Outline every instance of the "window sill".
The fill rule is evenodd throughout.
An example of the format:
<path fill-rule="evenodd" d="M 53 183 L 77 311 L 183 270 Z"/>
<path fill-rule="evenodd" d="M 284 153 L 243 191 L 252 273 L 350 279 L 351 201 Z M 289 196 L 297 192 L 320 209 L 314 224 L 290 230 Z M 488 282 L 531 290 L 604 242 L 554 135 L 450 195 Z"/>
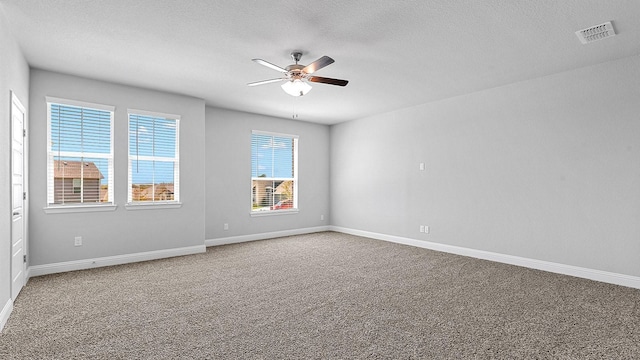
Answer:
<path fill-rule="evenodd" d="M 112 211 L 116 210 L 117 205 L 113 204 L 107 205 L 61 205 L 51 206 L 43 208 L 44 212 L 48 214 L 69 213 L 97 212 L 101 212 Z"/>
<path fill-rule="evenodd" d="M 250 213 L 251 217 L 271 216 L 282 215 L 288 215 L 297 214 L 299 211 L 299 209 L 292 209 L 288 210 L 279 210 L 257 211 L 253 211 Z"/>
<path fill-rule="evenodd" d="M 180 208 L 182 205 L 182 203 L 152 203 L 142 204 L 134 203 L 130 203 L 125 205 L 126 210 L 146 210 L 165 209 L 169 209 Z"/>

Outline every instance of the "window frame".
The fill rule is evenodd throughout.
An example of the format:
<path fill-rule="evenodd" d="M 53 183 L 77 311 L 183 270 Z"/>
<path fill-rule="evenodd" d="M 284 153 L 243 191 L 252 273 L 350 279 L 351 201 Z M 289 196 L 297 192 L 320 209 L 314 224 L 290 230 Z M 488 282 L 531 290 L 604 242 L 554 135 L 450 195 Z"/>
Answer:
<path fill-rule="evenodd" d="M 180 158 L 179 153 L 180 145 L 180 123 L 181 117 L 180 115 L 143 110 L 135 109 L 127 109 L 127 156 L 128 168 L 127 173 L 128 177 L 127 192 L 127 202 L 124 207 L 128 210 L 159 209 L 174 208 L 178 208 L 182 206 L 180 191 Z M 162 118 L 168 120 L 174 120 L 176 125 L 175 140 L 175 156 L 170 161 L 171 158 L 156 156 L 141 156 L 136 154 L 132 154 L 130 133 L 131 119 L 132 115 L 158 118 Z M 150 201 L 133 201 L 133 195 L 132 160 L 135 155 L 139 159 L 151 161 L 173 162 L 174 166 L 174 187 L 173 192 L 174 200 Z"/>
<path fill-rule="evenodd" d="M 115 167 L 114 160 L 114 140 L 115 106 L 61 98 L 45 96 L 45 101 L 47 112 L 47 160 L 46 193 L 47 194 L 46 205 L 43 210 L 47 213 L 66 213 L 77 212 L 110 211 L 115 210 L 117 206 L 114 199 L 115 190 L 114 171 Z M 51 106 L 55 105 L 88 109 L 109 112 L 110 116 L 109 123 L 109 154 L 100 153 L 61 151 L 52 151 L 52 113 Z M 59 157 L 64 156 L 85 158 L 99 158 L 106 159 L 108 168 L 107 181 L 108 187 L 107 194 L 109 201 L 105 202 L 55 203 L 55 188 L 54 159 L 57 155 Z"/>
<path fill-rule="evenodd" d="M 251 148 L 250 154 L 251 176 L 251 184 L 249 193 L 250 195 L 250 214 L 252 217 L 267 216 L 282 215 L 297 214 L 299 211 L 299 194 L 298 190 L 299 174 L 298 164 L 299 152 L 299 135 L 257 130 L 252 130 L 251 133 L 250 143 L 252 147 L 254 135 L 289 138 L 293 141 L 293 157 L 292 161 L 293 165 L 293 178 L 272 178 L 268 177 L 264 178 L 253 176 L 253 149 Z M 253 182 L 255 180 L 267 180 L 276 181 L 285 180 L 283 181 L 292 180 L 293 182 L 293 197 L 292 208 L 288 209 L 272 210 L 271 209 L 258 211 L 253 210 L 254 199 Z"/>

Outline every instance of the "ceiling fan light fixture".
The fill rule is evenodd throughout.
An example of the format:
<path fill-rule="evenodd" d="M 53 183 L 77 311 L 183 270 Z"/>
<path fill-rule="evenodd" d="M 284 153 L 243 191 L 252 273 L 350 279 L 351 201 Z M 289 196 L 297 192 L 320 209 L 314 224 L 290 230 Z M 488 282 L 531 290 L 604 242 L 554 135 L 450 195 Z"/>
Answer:
<path fill-rule="evenodd" d="M 309 84 L 304 81 L 300 79 L 292 79 L 294 80 L 287 81 L 281 85 L 282 89 L 288 94 L 292 96 L 302 96 L 308 93 L 312 88 Z"/>

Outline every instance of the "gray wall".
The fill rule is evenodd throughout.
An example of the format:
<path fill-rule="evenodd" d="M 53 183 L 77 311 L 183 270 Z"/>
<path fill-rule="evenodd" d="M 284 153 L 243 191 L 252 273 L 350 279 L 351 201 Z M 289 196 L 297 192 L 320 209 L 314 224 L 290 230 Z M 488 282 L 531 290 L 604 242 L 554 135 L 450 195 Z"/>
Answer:
<path fill-rule="evenodd" d="M 118 255 L 202 245 L 204 240 L 204 162 L 205 139 L 204 135 L 205 106 L 203 100 L 179 95 L 132 87 L 33 69 L 31 73 L 30 96 L 31 111 L 30 166 L 31 181 L 30 218 L 31 265 L 37 265 Z M 62 214 L 47 214 L 42 210 L 46 205 L 46 96 L 50 96 L 115 106 L 114 146 L 115 201 L 118 206 L 114 212 L 93 212 Z M 126 210 L 124 206 L 127 199 L 128 108 L 181 115 L 180 130 L 181 201 L 183 205 L 180 209 Z M 74 247 L 74 236 L 83 236 L 83 246 Z"/>
<path fill-rule="evenodd" d="M 640 118 L 640 57 L 636 56 L 542 78 L 518 83 L 333 126 L 331 130 L 331 225 L 428 241 L 636 276 L 640 276 Z M 419 224 L 431 226 L 431 234 L 419 234 Z M 419 171 L 419 162 L 426 162 L 426 171 Z"/>
<path fill-rule="evenodd" d="M 29 67 L 23 56 L 6 23 L 4 15 L 0 10 L 0 133 L 0 269 L 0 311 L 11 297 L 10 285 L 11 281 L 11 256 L 10 252 L 11 246 L 11 189 L 10 156 L 11 152 L 10 131 L 11 124 L 10 117 L 10 107 L 11 91 L 14 91 L 24 106 L 28 109 L 29 103 Z"/>
<path fill-rule="evenodd" d="M 207 107 L 206 112 L 206 212 L 206 223 L 205 238 L 209 240 L 228 237 L 256 234 L 328 225 L 329 197 L 329 130 L 328 126 Z M 299 189 L 299 213 L 295 214 L 251 217 L 251 160 L 250 143 L 252 130 L 257 130 L 299 135 Z M 223 223 L 229 223 L 229 230 L 223 230 Z M 323 221 L 319 220 L 321 215 L 325 216 Z"/>

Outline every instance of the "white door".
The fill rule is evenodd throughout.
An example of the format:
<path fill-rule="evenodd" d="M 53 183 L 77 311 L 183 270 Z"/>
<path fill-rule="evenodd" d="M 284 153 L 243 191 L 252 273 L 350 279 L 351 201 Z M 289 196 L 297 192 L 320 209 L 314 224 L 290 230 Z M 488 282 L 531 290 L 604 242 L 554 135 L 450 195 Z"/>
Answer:
<path fill-rule="evenodd" d="M 12 221 L 11 236 L 12 242 L 11 275 L 12 282 L 11 287 L 12 298 L 14 301 L 25 283 L 26 264 L 25 259 L 25 253 L 26 249 L 25 242 L 24 181 L 24 166 L 25 110 L 16 96 L 12 93 L 11 109 L 12 129 L 11 133 L 12 155 L 11 159 L 12 187 Z"/>

